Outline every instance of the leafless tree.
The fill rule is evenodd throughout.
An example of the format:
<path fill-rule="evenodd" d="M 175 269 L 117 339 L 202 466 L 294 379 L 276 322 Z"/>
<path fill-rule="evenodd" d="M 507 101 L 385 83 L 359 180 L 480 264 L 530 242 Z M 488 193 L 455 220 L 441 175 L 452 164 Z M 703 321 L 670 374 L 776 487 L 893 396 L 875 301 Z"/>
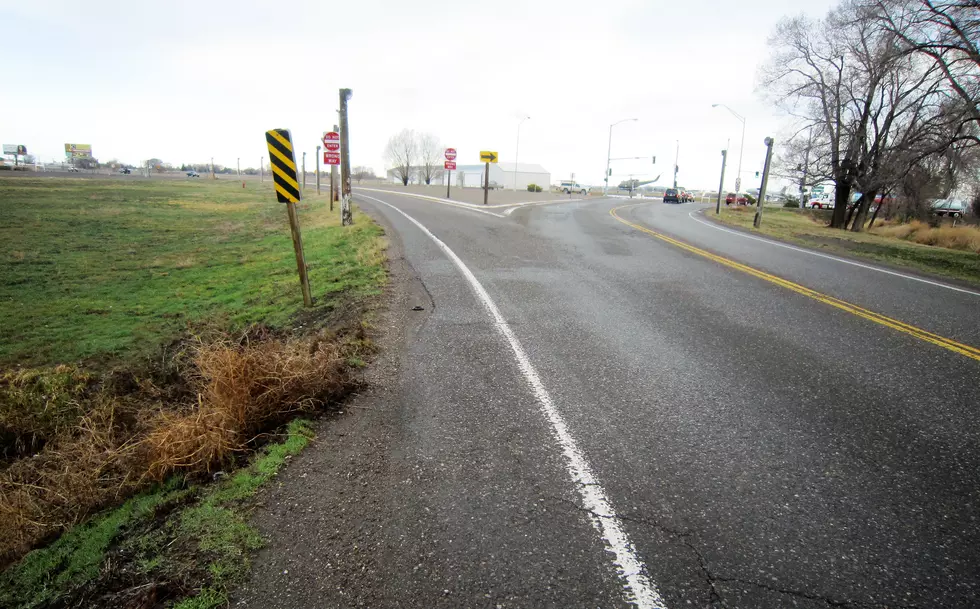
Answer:
<path fill-rule="evenodd" d="M 861 230 L 875 195 L 894 189 L 922 161 L 931 155 L 948 155 L 962 137 L 964 111 L 961 102 L 949 95 L 943 68 L 933 60 L 908 53 L 903 40 L 870 13 L 865 0 L 847 0 L 820 22 L 801 17 L 781 21 L 772 40 L 776 50 L 763 70 L 763 84 L 769 94 L 779 99 L 778 103 L 800 119 L 803 128 L 792 141 L 799 150 L 799 138 L 806 129 L 810 149 L 805 169 L 811 184 L 830 179 L 835 185 L 835 207 L 831 227 L 846 228 L 853 216 L 852 230 Z M 854 189 L 863 195 L 856 206 L 849 206 Z"/>
<path fill-rule="evenodd" d="M 362 166 L 358 166 L 353 168 L 352 174 L 352 178 L 356 180 L 359 184 L 364 179 L 375 179 L 376 177 L 372 169 L 368 167 Z"/>
<path fill-rule="evenodd" d="M 412 129 L 404 129 L 390 138 L 384 152 L 385 160 L 394 171 L 403 184 L 407 185 L 411 176 L 413 166 L 418 156 L 417 136 Z"/>
<path fill-rule="evenodd" d="M 443 148 L 437 137 L 429 133 L 420 133 L 418 137 L 419 165 L 419 171 L 420 179 L 424 181 L 426 185 L 431 184 L 433 179 L 441 176 Z"/>
<path fill-rule="evenodd" d="M 964 111 L 964 125 L 971 122 L 973 128 L 966 129 L 965 137 L 980 144 L 980 137 L 975 128 L 980 122 L 980 21 L 980 0 L 865 0 L 863 7 L 867 18 L 873 19 L 899 39 L 907 52 L 922 55 L 929 58 L 941 69 L 953 95 L 957 98 Z"/>

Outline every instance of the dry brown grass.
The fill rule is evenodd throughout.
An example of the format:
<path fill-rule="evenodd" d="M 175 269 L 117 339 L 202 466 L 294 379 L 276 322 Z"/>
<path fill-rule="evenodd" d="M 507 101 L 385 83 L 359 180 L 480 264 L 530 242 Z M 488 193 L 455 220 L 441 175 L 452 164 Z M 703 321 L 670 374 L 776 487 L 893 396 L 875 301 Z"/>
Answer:
<path fill-rule="evenodd" d="M 121 396 L 98 394 L 91 410 L 70 433 L 65 433 L 31 458 L 18 459 L 0 472 L 0 566 L 7 564 L 49 536 L 74 525 L 102 507 L 174 473 L 203 474 L 224 466 L 268 431 L 299 411 L 313 411 L 341 398 L 351 385 L 346 349 L 338 340 L 317 336 L 284 340 L 259 333 L 255 339 L 242 343 L 222 341 L 196 345 L 186 377 L 197 399 L 189 404 L 173 405 L 160 400 L 167 393 L 147 382 L 136 394 Z"/>
<path fill-rule="evenodd" d="M 872 228 L 871 233 L 906 240 L 926 245 L 964 251 L 969 251 L 980 254 L 980 227 L 972 226 L 954 226 L 944 225 L 935 228 L 921 221 L 914 221 L 904 224 L 890 224 Z"/>

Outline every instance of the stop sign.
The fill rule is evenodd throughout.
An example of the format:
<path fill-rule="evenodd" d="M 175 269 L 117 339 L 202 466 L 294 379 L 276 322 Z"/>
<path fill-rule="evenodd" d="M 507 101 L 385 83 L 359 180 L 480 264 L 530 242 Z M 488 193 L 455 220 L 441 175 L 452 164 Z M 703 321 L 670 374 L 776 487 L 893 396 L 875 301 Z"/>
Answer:
<path fill-rule="evenodd" d="M 340 137 L 338 132 L 325 132 L 322 139 L 324 145 L 324 149 L 330 151 L 336 151 L 340 149 Z"/>
<path fill-rule="evenodd" d="M 455 159 L 457 155 L 456 149 L 452 148 L 447 148 L 445 152 L 445 158 L 450 161 L 455 160 Z"/>

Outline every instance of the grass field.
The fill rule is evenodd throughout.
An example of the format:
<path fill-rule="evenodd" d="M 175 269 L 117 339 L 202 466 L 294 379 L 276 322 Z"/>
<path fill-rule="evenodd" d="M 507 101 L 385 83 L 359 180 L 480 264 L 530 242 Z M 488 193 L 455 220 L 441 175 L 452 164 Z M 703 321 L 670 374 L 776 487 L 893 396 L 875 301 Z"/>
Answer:
<path fill-rule="evenodd" d="M 855 256 L 933 274 L 952 278 L 980 286 L 980 255 L 974 251 L 927 245 L 889 235 L 896 234 L 896 230 L 883 227 L 881 235 L 873 232 L 856 233 L 827 228 L 830 212 L 810 210 L 776 209 L 766 208 L 760 233 L 785 241 L 832 253 Z M 706 217 L 749 230 L 756 231 L 752 226 L 755 208 L 723 208 L 719 217 L 711 211 L 706 212 Z M 935 233 L 942 238 L 945 231 L 940 230 Z"/>
<path fill-rule="evenodd" d="M 271 182 L 154 180 L 0 177 L 0 453 L 0 568 L 0 605 L 21 607 L 134 606 L 132 594 L 169 599 L 185 609 L 223 606 L 228 586 L 247 572 L 248 553 L 261 543 L 247 522 L 248 497 L 309 439 L 291 420 L 332 410 L 359 382 L 356 371 L 373 352 L 368 321 L 386 280 L 384 231 L 356 209 L 354 227 L 340 227 L 338 208 L 331 214 L 327 197 L 311 197 L 298 206 L 315 308 L 304 309 L 285 207 L 275 202 Z M 286 434 L 286 444 L 268 447 L 269 440 Z M 219 469 L 228 477 L 207 485 Z"/>
<path fill-rule="evenodd" d="M 206 321 L 234 329 L 259 321 L 272 326 L 285 325 L 303 304 L 284 206 L 275 202 L 271 183 L 250 182 L 245 190 L 238 181 L 163 181 L 0 178 L 0 300 L 5 314 L 0 330 L 0 368 L 16 365 L 39 365 L 84 360 L 90 365 L 122 361 L 150 353 L 190 325 Z M 354 229 L 339 230 L 339 212 L 329 214 L 325 195 L 301 206 L 301 223 L 312 288 L 319 307 L 334 306 L 342 294 L 377 292 L 384 278 L 381 230 L 363 217 L 357 217 Z"/>

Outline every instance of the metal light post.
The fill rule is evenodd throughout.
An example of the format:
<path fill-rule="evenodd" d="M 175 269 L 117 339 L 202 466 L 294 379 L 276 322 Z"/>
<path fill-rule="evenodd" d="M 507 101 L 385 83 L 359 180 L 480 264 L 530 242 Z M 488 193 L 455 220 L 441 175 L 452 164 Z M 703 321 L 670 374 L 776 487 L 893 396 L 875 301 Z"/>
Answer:
<path fill-rule="evenodd" d="M 607 164 L 604 179 L 604 184 L 603 195 L 606 195 L 608 190 L 608 184 L 610 172 L 611 148 L 611 143 L 612 129 L 614 126 L 624 122 L 634 121 L 638 121 L 638 118 L 632 118 L 628 119 L 624 119 L 611 124 L 609 128 L 609 137 L 607 151 Z"/>
<path fill-rule="evenodd" d="M 517 131 L 517 140 L 515 154 L 514 182 L 514 191 L 518 190 L 517 189 L 517 177 L 519 156 L 519 152 L 520 130 L 522 123 L 526 120 L 530 119 L 530 116 L 525 116 L 519 123 Z"/>
<path fill-rule="evenodd" d="M 741 183 L 741 174 L 742 160 L 744 149 L 744 145 L 746 121 L 745 117 L 736 112 L 726 105 L 724 104 L 712 104 L 713 108 L 721 106 L 726 109 L 739 120 L 742 122 L 742 131 L 738 164 L 736 182 L 736 194 L 738 193 Z"/>

